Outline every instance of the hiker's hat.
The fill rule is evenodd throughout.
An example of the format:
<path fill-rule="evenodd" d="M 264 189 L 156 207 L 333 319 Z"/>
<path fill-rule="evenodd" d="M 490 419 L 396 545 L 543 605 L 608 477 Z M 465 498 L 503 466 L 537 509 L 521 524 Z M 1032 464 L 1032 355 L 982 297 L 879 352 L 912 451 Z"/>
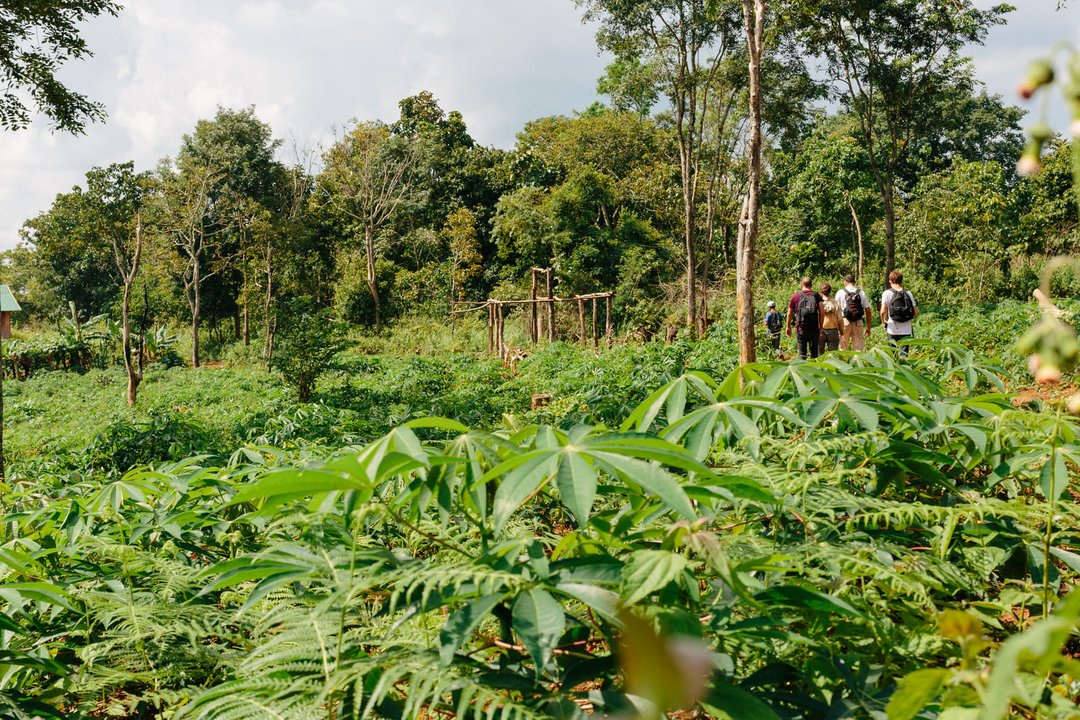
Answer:
<path fill-rule="evenodd" d="M 769 307 L 771 308 L 776 306 L 776 302 L 771 300 L 767 302 L 767 307 Z"/>

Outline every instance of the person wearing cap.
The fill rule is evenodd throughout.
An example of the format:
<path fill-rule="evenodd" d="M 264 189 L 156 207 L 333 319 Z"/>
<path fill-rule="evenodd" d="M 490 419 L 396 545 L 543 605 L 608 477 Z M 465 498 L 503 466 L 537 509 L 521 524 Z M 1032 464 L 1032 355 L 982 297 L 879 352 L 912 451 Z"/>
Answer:
<path fill-rule="evenodd" d="M 770 299 L 767 303 L 767 311 L 764 318 L 764 323 L 769 341 L 777 358 L 781 358 L 781 335 L 783 319 L 776 309 L 776 303 Z"/>

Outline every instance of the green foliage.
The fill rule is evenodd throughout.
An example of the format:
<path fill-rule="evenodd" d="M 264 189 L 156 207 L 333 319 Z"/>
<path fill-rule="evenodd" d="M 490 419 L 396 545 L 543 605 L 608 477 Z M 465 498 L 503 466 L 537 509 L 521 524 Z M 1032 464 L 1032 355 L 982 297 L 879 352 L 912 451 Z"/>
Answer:
<path fill-rule="evenodd" d="M 106 14 L 115 15 L 121 6 L 110 0 L 77 0 L 60 5 L 44 0 L 33 0 L 5 8 L 3 40 L 4 51 L 0 63 L 0 74 L 5 88 L 0 99 L 0 126 L 5 130 L 16 130 L 27 127 L 33 113 L 43 113 L 59 130 L 80 134 L 87 122 L 101 119 L 104 115 L 103 107 L 69 88 L 58 76 L 60 67 L 66 59 L 87 57 L 92 54 L 77 29 L 87 19 Z"/>
<path fill-rule="evenodd" d="M 5 341 L 3 346 L 5 374 L 17 378 L 28 378 L 36 372 L 44 370 L 71 370 L 84 371 L 90 368 L 93 357 L 92 349 L 86 341 L 76 337 L 63 335 L 58 337 L 48 338 L 16 339 Z"/>
<path fill-rule="evenodd" d="M 345 339 L 345 328 L 332 317 L 329 310 L 315 308 L 309 298 L 302 297 L 280 303 L 278 310 L 278 336 L 275 343 L 274 367 L 296 391 L 299 402 L 304 403 L 310 400 L 318 377 L 332 368 L 336 355 L 347 346 Z"/>
<path fill-rule="evenodd" d="M 731 338 L 719 333 L 708 340 L 614 350 L 598 358 L 559 344 L 525 361 L 500 402 L 523 408 L 529 383 L 590 401 L 555 425 L 508 418 L 478 405 L 502 379 L 502 369 L 463 358 L 358 357 L 321 387 L 320 399 L 355 402 L 356 411 L 323 404 L 269 408 L 241 423 L 249 443 L 230 456 L 169 461 L 181 453 L 214 450 L 217 440 L 180 415 L 111 427 L 83 458 L 85 471 L 46 473 L 7 489 L 7 508 L 0 604 L 16 672 L 3 688 L 7 698 L 64 708 L 71 715 L 213 717 L 414 717 L 438 711 L 465 717 L 583 717 L 582 704 L 611 715 L 648 702 L 670 710 L 697 705 L 713 716 L 826 718 L 845 706 L 856 716 L 916 717 L 926 707 L 1000 708 L 1003 699 L 1050 717 L 1068 717 L 1075 668 L 1057 652 L 1076 616 L 1050 610 L 1080 569 L 1072 550 L 1080 517 L 1067 495 L 1067 476 L 1080 462 L 1080 426 L 1068 419 L 1015 408 L 1001 391 L 1004 370 L 962 346 L 916 341 L 906 363 L 885 349 L 794 364 L 733 365 Z M 394 427 L 372 432 L 391 417 L 368 414 L 396 396 L 416 404 Z M 1028 612 L 1054 618 L 1018 635 Z M 116 471 L 125 463 L 155 463 L 153 470 Z M 471 415 L 473 427 L 431 414 Z M 982 671 L 1017 679 L 988 683 Z M 225 371 L 181 371 L 207 379 Z M 959 692 L 966 682 L 990 691 Z"/>
<path fill-rule="evenodd" d="M 150 415 L 146 420 L 133 422 L 125 419 L 118 419 L 105 428 L 86 449 L 85 467 L 112 473 L 122 473 L 133 467 L 156 464 L 166 461 L 175 461 L 198 454 L 214 454 L 220 451 L 213 446 L 213 438 L 203 427 L 178 413 L 172 412 L 157 412 Z"/>

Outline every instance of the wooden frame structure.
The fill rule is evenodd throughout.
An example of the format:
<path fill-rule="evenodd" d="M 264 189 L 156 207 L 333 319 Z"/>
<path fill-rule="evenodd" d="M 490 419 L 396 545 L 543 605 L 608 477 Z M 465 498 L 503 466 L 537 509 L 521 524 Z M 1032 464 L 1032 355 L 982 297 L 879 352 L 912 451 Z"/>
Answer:
<path fill-rule="evenodd" d="M 451 315 L 467 313 L 487 309 L 487 348 L 489 353 L 497 354 L 502 358 L 507 352 L 505 337 L 505 320 L 508 308 L 517 305 L 530 305 L 529 325 L 530 341 L 535 345 L 542 337 L 550 341 L 555 341 L 555 308 L 557 303 L 576 303 L 579 329 L 579 342 L 587 347 L 591 338 L 593 348 L 598 349 L 600 340 L 599 331 L 598 301 L 603 300 L 605 312 L 605 345 L 611 346 L 613 333 L 612 310 L 613 292 L 603 292 L 563 297 L 556 296 L 553 292 L 553 272 L 551 268 L 535 268 L 531 269 L 531 295 L 529 299 L 470 301 L 453 301 Z M 587 333 L 586 312 L 586 303 L 591 303 L 591 336 Z M 539 296 L 540 277 L 543 276 L 545 295 Z"/>

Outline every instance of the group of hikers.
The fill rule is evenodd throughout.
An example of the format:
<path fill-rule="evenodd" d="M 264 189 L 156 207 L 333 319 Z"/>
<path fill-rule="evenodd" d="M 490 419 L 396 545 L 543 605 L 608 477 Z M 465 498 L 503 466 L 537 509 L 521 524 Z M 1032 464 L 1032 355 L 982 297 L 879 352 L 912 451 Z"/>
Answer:
<path fill-rule="evenodd" d="M 799 359 L 816 358 L 822 352 L 840 349 L 862 351 L 873 326 L 873 315 L 867 294 L 857 287 L 854 275 L 844 277 L 845 285 L 833 296 L 831 284 L 822 285 L 820 291 L 815 291 L 810 277 L 803 277 L 800 289 L 789 299 L 786 317 L 786 332 L 790 338 L 794 329 Z M 889 286 L 882 294 L 878 314 L 891 344 L 898 345 L 903 356 L 907 354 L 907 344 L 902 342 L 913 335 L 912 322 L 919 312 L 912 293 L 904 289 L 902 273 L 894 270 L 888 276 Z M 764 322 L 770 343 L 778 358 L 783 358 L 781 349 L 782 331 L 785 321 L 776 308 L 776 302 L 769 300 Z"/>

